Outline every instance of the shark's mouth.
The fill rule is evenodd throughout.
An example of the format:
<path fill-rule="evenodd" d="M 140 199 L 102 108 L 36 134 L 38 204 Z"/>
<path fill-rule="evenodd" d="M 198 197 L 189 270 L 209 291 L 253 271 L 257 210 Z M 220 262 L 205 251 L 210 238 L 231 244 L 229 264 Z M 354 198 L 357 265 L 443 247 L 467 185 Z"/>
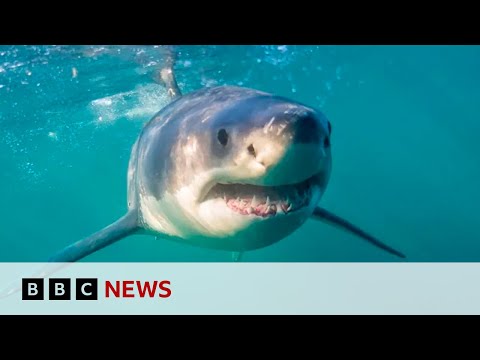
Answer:
<path fill-rule="evenodd" d="M 223 199 L 228 207 L 235 212 L 244 215 L 250 215 L 262 217 L 270 217 L 279 214 L 288 214 L 299 210 L 309 205 L 313 194 L 314 183 L 315 176 L 297 184 L 275 186 L 265 186 L 246 184 L 226 184 L 218 183 L 212 187 L 205 198 L 205 200 L 214 199 Z"/>

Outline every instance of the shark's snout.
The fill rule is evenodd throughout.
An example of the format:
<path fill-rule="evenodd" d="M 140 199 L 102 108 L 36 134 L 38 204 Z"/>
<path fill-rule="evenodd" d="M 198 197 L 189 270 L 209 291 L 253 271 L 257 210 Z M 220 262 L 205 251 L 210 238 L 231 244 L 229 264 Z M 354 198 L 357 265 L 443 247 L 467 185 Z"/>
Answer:
<path fill-rule="evenodd" d="M 328 136 L 322 128 L 322 125 L 319 118 L 312 113 L 308 112 L 304 112 L 300 114 L 292 117 L 288 123 L 287 130 L 292 136 L 292 143 L 307 144 L 320 145 L 322 137 Z"/>
<path fill-rule="evenodd" d="M 328 122 L 315 112 L 300 109 L 292 113 L 287 113 L 283 111 L 268 119 L 247 137 L 244 143 L 244 154 L 255 164 L 251 168 L 262 167 L 263 183 L 273 185 L 280 183 L 293 183 L 300 182 L 328 168 L 330 160 L 330 143 Z"/>

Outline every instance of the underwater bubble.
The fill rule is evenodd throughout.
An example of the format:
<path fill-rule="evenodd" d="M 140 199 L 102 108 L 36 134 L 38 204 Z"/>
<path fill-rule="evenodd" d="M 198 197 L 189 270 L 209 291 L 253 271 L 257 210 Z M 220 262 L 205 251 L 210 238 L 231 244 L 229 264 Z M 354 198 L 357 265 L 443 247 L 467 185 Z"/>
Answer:
<path fill-rule="evenodd" d="M 336 69 L 336 78 L 337 80 L 341 80 L 342 76 L 342 67 L 340 66 L 339 65 Z"/>
<path fill-rule="evenodd" d="M 48 137 L 54 140 L 58 140 L 58 136 L 56 132 L 48 132 Z"/>

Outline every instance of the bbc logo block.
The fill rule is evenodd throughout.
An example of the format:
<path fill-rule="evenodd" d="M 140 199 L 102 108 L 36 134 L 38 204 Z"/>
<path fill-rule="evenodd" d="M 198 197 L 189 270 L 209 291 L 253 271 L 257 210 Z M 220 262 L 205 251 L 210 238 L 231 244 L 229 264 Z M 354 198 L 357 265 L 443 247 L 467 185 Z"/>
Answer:
<path fill-rule="evenodd" d="M 98 279 L 90 278 L 77 278 L 76 281 L 76 300 L 98 300 Z"/>
<path fill-rule="evenodd" d="M 71 279 L 67 278 L 50 278 L 49 281 L 49 300 L 71 300 Z"/>
<path fill-rule="evenodd" d="M 50 278 L 48 281 L 48 300 L 72 300 L 72 279 L 66 278 Z M 94 278 L 77 278 L 75 281 L 75 300 L 98 300 L 98 279 Z M 40 278 L 24 278 L 22 281 L 22 300 L 45 300 L 45 280 Z"/>
<path fill-rule="evenodd" d="M 22 300 L 44 300 L 44 279 L 30 278 L 23 278 L 22 281 Z"/>

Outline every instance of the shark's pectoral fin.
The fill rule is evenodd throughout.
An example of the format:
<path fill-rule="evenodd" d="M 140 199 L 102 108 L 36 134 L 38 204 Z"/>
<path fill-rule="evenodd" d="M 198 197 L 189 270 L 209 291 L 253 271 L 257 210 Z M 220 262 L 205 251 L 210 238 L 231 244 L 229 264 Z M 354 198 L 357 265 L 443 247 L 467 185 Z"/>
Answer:
<path fill-rule="evenodd" d="M 117 241 L 132 234 L 138 230 L 138 219 L 137 212 L 134 210 L 129 212 L 118 220 L 110 225 L 86 238 L 74 243 L 60 251 L 49 259 L 49 262 L 75 262 Z"/>
<path fill-rule="evenodd" d="M 47 264 L 39 271 L 31 277 L 38 278 L 44 278 L 63 268 L 70 263 L 75 262 L 113 243 L 134 233 L 139 229 L 137 211 L 129 211 L 128 213 L 110 225 L 95 233 L 66 247 L 48 260 L 49 264 Z M 0 292 L 0 298 L 7 297 L 21 290 L 17 283 L 1 291 Z"/>
<path fill-rule="evenodd" d="M 242 252 L 232 252 L 232 261 L 235 262 L 240 262 L 242 258 L 244 253 Z"/>
<path fill-rule="evenodd" d="M 369 242 L 373 245 L 386 251 L 401 258 L 406 258 L 406 256 L 400 252 L 390 247 L 346 220 L 320 207 L 316 207 L 313 213 L 312 217 L 317 220 L 336 226 L 340 228 L 356 235 Z"/>

